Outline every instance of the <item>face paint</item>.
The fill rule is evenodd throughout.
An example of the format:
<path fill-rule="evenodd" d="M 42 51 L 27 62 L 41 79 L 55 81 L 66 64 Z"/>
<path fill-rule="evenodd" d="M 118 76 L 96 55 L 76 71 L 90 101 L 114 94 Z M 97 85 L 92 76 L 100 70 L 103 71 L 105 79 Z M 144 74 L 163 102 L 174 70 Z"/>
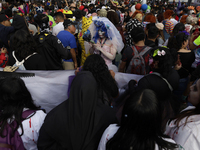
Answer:
<path fill-rule="evenodd" d="M 100 30 L 98 31 L 99 35 L 99 36 L 101 39 L 104 38 L 105 34 L 106 33 Z"/>

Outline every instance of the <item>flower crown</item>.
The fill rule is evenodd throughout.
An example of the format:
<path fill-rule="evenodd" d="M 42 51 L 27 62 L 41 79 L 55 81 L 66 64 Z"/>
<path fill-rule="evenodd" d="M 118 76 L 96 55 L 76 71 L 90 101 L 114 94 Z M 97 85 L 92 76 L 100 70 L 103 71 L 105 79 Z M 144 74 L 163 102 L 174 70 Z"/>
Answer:
<path fill-rule="evenodd" d="M 95 20 L 94 23 L 94 24 L 97 28 L 97 30 L 100 29 L 105 29 L 103 30 L 108 29 L 110 28 L 109 25 L 105 25 L 103 21 L 99 21 Z"/>

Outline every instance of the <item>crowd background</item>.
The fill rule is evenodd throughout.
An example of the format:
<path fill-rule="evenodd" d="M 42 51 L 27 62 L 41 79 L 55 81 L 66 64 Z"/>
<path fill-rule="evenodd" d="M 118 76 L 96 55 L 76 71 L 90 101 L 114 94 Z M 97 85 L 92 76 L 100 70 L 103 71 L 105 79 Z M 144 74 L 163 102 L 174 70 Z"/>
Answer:
<path fill-rule="evenodd" d="M 0 148 L 29 149 L 35 149 L 62 150 L 66 149 L 75 150 L 92 150 L 96 149 L 103 150 L 144 150 L 177 149 L 193 150 L 200 149 L 200 136 L 199 132 L 200 124 L 200 73 L 200 6 L 189 6 L 190 3 L 161 2 L 155 1 L 143 3 L 132 1 L 71 1 L 63 0 L 41 1 L 0 1 L 0 65 L 7 74 L 3 74 L 0 83 L 0 126 Z M 36 105 L 33 98 L 22 79 L 15 77 L 19 72 L 27 72 L 27 70 L 46 72 L 51 71 L 74 71 L 73 75 L 66 77 L 69 82 L 68 89 L 49 91 L 57 95 L 68 94 L 67 99 L 47 113 L 41 107 Z M 120 72 L 124 74 L 143 75 L 139 82 L 133 79 L 119 89 L 119 83 L 120 79 L 116 80 L 116 75 Z M 50 74 L 42 79 L 51 83 Z M 58 83 L 54 88 L 59 89 Z M 27 112 L 32 113 L 24 117 Z"/>

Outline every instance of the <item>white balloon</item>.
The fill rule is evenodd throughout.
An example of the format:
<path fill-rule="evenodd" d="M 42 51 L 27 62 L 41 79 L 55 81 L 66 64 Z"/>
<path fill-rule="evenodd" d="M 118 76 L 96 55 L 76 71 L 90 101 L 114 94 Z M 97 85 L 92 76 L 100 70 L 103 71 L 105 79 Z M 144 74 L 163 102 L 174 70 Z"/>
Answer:
<path fill-rule="evenodd" d="M 131 11 L 134 13 L 136 11 L 135 6 L 134 4 L 131 8 Z"/>

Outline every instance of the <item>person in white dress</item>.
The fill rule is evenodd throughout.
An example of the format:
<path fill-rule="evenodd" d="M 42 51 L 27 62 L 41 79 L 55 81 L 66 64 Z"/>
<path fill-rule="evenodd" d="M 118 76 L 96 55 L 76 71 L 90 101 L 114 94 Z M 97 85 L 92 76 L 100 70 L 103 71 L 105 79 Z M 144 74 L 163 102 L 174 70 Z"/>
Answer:
<path fill-rule="evenodd" d="M 199 133 L 200 125 L 200 80 L 198 80 L 195 84 L 190 87 L 190 93 L 188 99 L 188 101 L 194 106 L 190 106 L 185 109 L 174 119 L 168 122 L 166 128 L 165 134 L 169 135 L 176 143 L 182 145 L 182 147 L 186 150 L 199 150 L 200 148 L 200 131 Z"/>
<path fill-rule="evenodd" d="M 114 72 L 118 72 L 118 68 L 114 65 L 112 63 L 116 56 L 116 53 L 120 53 L 124 46 L 124 44 L 122 40 L 122 38 L 119 32 L 113 24 L 108 18 L 104 17 L 97 17 L 97 18 L 93 20 L 93 22 L 90 26 L 88 30 L 90 31 L 92 40 L 94 40 L 94 42 L 89 50 L 90 52 L 90 54 L 98 54 L 102 56 L 102 57 L 105 61 L 109 69 L 109 70 L 113 70 Z"/>
<path fill-rule="evenodd" d="M 176 149 L 179 147 L 174 141 L 165 135 L 161 131 L 161 117 L 159 111 L 159 106 L 158 101 L 155 94 L 152 90 L 146 89 L 133 95 L 125 102 L 124 107 L 122 112 L 122 116 L 120 125 L 115 124 L 111 124 L 104 132 L 100 141 L 98 148 L 98 150 L 146 150 L 171 149 L 169 150 Z"/>

